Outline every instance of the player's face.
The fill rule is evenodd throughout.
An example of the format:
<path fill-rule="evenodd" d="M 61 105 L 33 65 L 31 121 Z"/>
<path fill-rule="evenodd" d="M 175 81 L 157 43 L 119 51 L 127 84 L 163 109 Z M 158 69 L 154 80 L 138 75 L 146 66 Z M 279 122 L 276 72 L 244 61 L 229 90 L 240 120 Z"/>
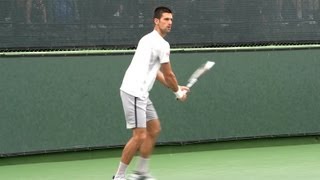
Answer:
<path fill-rule="evenodd" d="M 160 32 L 161 34 L 165 35 L 171 31 L 172 23 L 173 19 L 173 15 L 170 13 L 163 13 L 160 19 L 156 19 L 155 23 L 156 23 L 157 28 Z"/>

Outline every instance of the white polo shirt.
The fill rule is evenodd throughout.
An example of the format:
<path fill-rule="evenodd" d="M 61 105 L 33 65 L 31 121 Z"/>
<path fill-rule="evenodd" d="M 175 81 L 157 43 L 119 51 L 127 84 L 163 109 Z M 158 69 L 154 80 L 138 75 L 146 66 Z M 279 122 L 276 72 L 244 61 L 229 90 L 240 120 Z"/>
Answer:
<path fill-rule="evenodd" d="M 170 55 L 170 47 L 169 43 L 165 40 L 160 35 L 157 31 L 153 30 L 152 32 L 146 35 L 140 39 L 139 43 L 132 60 L 126 72 L 120 89 L 125 92 L 133 96 L 138 97 L 143 99 L 148 98 L 149 92 L 152 88 L 156 78 L 158 70 L 159 70 L 162 63 L 166 63 L 170 61 L 169 57 Z"/>

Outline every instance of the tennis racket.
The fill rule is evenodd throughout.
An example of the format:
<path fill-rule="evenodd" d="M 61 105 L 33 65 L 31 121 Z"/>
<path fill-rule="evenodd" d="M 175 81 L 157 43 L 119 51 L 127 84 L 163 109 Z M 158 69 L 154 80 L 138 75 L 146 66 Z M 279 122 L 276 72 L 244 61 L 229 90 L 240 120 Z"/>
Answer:
<path fill-rule="evenodd" d="M 191 88 L 198 80 L 201 76 L 212 68 L 215 64 L 215 62 L 211 61 L 207 61 L 207 62 L 203 64 L 197 69 L 196 70 L 190 77 L 188 80 L 188 84 L 186 86 L 189 88 Z"/>

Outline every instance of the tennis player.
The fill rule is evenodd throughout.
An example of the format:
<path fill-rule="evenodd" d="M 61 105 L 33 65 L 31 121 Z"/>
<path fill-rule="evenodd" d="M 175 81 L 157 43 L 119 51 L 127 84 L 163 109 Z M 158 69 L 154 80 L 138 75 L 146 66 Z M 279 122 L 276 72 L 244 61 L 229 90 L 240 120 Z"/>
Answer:
<path fill-rule="evenodd" d="M 129 179 L 134 180 L 151 180 L 155 179 L 149 174 L 149 159 L 154 147 L 156 140 L 161 129 L 159 118 L 151 100 L 149 98 L 149 91 L 151 90 L 156 79 L 160 81 L 165 86 L 171 89 L 179 101 L 186 101 L 189 88 L 183 86 L 179 86 L 175 75 L 171 67 L 170 60 L 170 45 L 164 38 L 171 30 L 173 18 L 172 11 L 166 7 L 157 7 L 154 11 L 154 30 L 150 33 L 146 35 L 140 40 L 137 48 L 130 65 L 126 72 L 120 89 L 120 93 L 124 110 L 127 128 L 132 130 L 132 136 L 123 149 L 121 160 L 117 171 L 113 179 L 116 180 L 126 180 L 125 174 L 127 168 L 137 151 L 140 151 L 140 156 L 137 162 L 137 168 L 135 172 L 129 176 Z"/>

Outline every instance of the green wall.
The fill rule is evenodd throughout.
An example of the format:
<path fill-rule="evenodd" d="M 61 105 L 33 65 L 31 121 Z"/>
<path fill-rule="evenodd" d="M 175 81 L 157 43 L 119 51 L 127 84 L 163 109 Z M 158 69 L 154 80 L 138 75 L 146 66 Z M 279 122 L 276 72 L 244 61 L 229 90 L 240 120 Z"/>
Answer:
<path fill-rule="evenodd" d="M 208 60 L 214 60 L 216 64 L 212 71 L 202 77 L 194 87 L 186 104 L 176 101 L 173 94 L 167 89 L 157 83 L 151 93 L 151 98 L 154 102 L 161 120 L 163 130 L 158 143 L 215 140 L 268 136 L 298 135 L 320 133 L 320 80 L 320 68 L 320 50 L 289 50 L 287 51 L 229 52 L 185 53 L 174 53 L 171 57 L 172 65 L 181 84 L 185 84 L 190 74 L 202 63 Z M 68 150 L 76 148 L 112 147 L 124 144 L 130 135 L 130 131 L 126 130 L 122 108 L 119 95 L 119 89 L 123 75 L 130 62 L 132 55 L 115 55 L 109 56 L 40 57 L 30 57 L 0 58 L 0 154 L 13 154 Z"/>

